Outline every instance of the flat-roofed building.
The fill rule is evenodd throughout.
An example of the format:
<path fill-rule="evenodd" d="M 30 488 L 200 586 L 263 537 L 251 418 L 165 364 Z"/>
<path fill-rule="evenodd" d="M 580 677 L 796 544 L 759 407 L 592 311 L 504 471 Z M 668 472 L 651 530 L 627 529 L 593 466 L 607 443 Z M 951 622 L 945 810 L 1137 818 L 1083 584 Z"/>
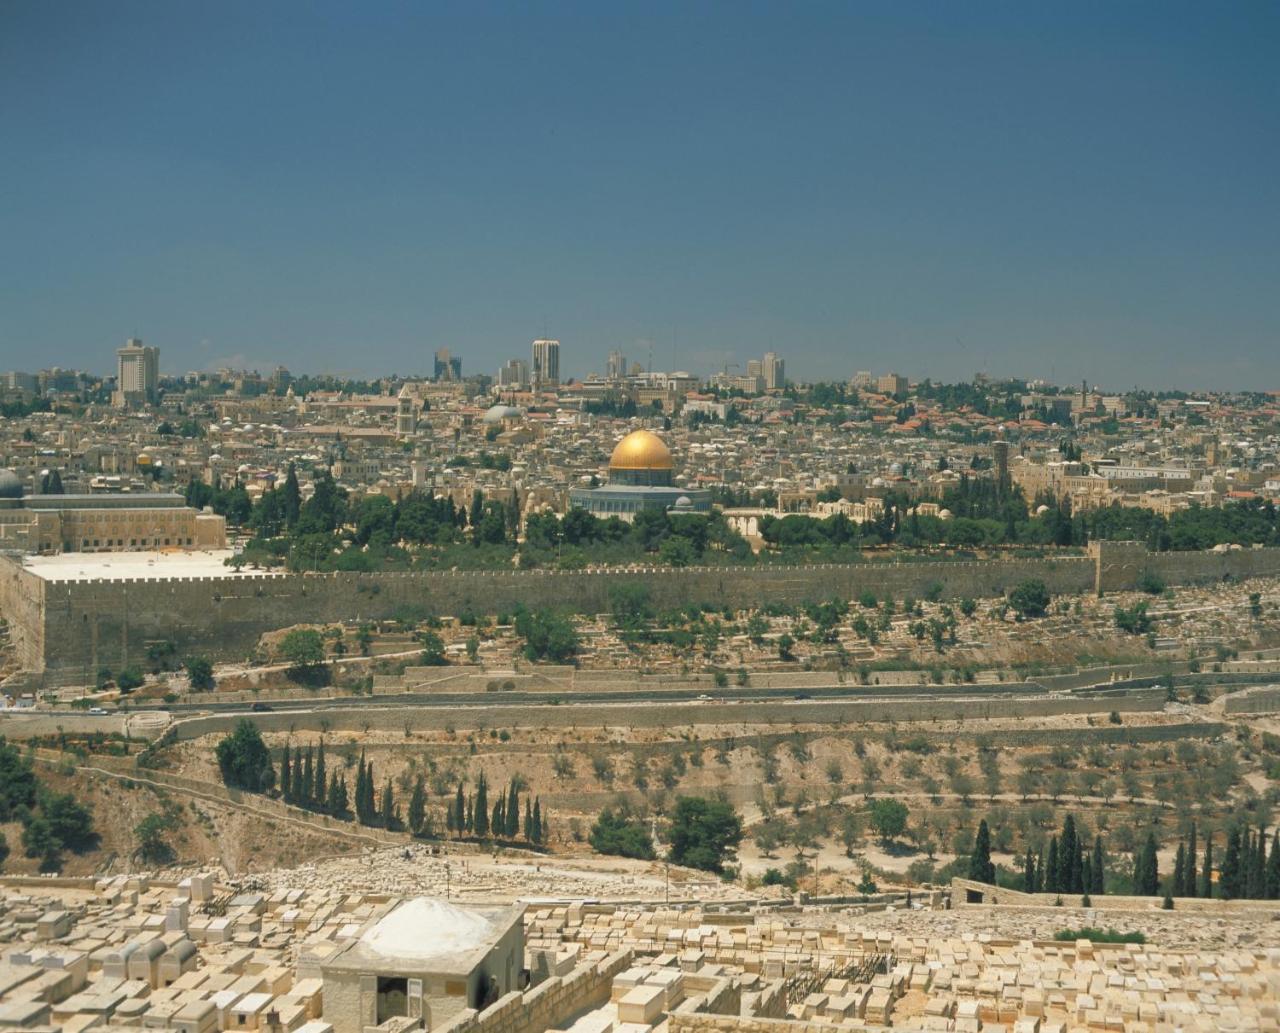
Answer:
<path fill-rule="evenodd" d="M 464 1009 L 484 1007 L 518 987 L 523 967 L 523 904 L 504 908 L 463 908 L 431 897 L 406 900 L 368 923 L 352 943 L 321 963 L 325 1020 L 331 1022 L 336 1033 L 355 1033 L 398 1017 L 421 1018 L 427 1029 L 442 1025 Z"/>

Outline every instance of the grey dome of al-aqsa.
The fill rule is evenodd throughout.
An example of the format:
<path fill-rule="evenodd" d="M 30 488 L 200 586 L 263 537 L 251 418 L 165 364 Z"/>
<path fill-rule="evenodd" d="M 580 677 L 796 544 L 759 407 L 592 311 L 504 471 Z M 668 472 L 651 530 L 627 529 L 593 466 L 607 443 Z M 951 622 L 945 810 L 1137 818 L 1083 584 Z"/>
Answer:
<path fill-rule="evenodd" d="M 24 493 L 22 482 L 15 472 L 8 469 L 0 469 L 0 499 L 17 499 L 22 498 Z"/>

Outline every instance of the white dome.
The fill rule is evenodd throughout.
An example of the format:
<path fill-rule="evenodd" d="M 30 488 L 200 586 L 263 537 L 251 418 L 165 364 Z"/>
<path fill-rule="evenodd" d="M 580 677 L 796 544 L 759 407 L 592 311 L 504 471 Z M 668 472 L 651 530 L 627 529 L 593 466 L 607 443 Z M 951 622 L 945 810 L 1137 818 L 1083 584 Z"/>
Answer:
<path fill-rule="evenodd" d="M 495 424 L 507 419 L 520 418 L 523 414 L 521 409 L 509 405 L 495 404 L 487 410 L 483 417 L 483 421 L 487 424 Z"/>

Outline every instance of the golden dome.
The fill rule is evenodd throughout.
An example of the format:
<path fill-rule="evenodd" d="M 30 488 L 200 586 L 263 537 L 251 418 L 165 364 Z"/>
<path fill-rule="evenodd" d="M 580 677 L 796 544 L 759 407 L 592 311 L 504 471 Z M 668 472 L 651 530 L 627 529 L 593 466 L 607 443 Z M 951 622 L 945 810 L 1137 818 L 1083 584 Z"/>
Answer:
<path fill-rule="evenodd" d="M 611 470 L 669 470 L 673 468 L 673 459 L 670 451 L 663 441 L 655 434 L 646 430 L 637 430 L 625 436 L 617 445 L 612 453 L 609 466 Z"/>

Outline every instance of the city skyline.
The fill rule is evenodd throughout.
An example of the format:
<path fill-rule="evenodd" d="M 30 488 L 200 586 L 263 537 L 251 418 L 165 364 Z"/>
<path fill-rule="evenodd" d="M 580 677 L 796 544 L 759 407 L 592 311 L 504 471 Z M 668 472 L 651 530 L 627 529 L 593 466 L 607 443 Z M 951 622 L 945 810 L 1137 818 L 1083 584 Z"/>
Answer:
<path fill-rule="evenodd" d="M 978 372 L 1070 382 L 1235 389 L 1280 386 L 1280 306 L 1270 285 L 1280 261 L 1275 52 L 1280 16 L 1272 5 L 1074 5 L 1070 7 L 825 5 L 784 13 L 767 6 L 648 7 L 642 15 L 596 8 L 359 10 L 341 5 L 226 5 L 209 12 L 139 3 L 99 8 L 9 4 L 0 36 L 0 94 L 14 154 L 0 211 L 0 367 L 22 367 L 26 355 L 90 369 L 129 335 L 161 346 L 168 372 L 231 365 L 339 371 L 361 376 L 430 369 L 432 352 L 443 347 L 490 374 L 540 336 L 564 341 L 564 376 L 603 370 L 611 349 L 645 365 L 706 374 L 775 350 L 794 380 L 845 379 L 865 367 L 958 381 Z"/>

